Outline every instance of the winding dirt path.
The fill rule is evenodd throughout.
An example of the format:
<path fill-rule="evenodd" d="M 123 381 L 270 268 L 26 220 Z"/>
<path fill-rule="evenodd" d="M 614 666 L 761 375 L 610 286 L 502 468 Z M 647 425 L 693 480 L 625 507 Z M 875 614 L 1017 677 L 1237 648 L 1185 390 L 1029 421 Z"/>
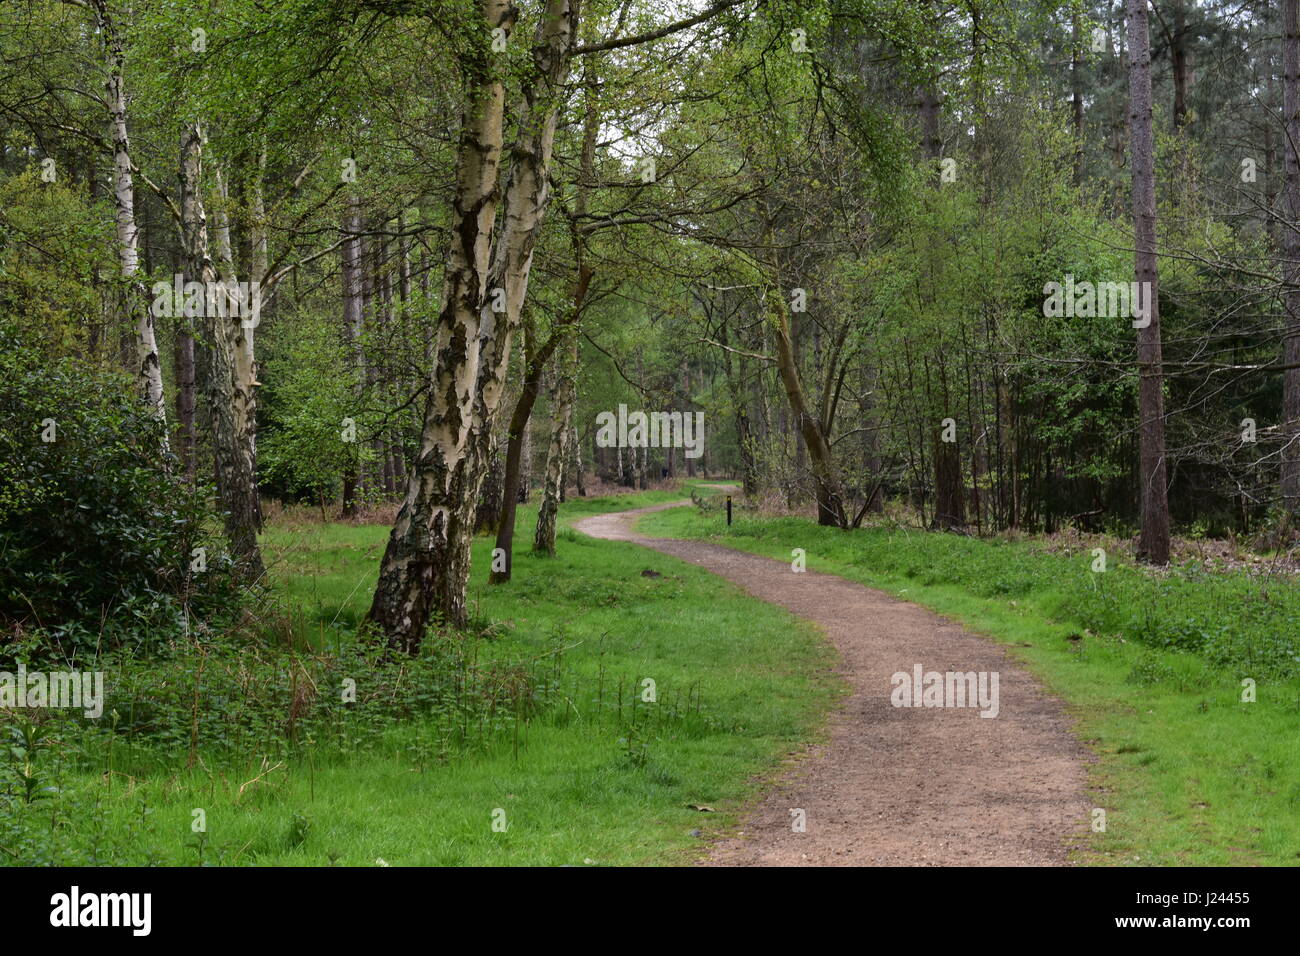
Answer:
<path fill-rule="evenodd" d="M 725 865 L 1069 865 L 1068 847 L 1087 830 L 1090 804 L 1085 794 L 1087 752 L 1073 735 L 1061 707 L 997 645 L 919 607 L 833 575 L 792 572 L 791 564 L 703 542 L 643 537 L 632 530 L 639 515 L 691 503 L 687 501 L 586 518 L 576 523 L 578 530 L 598 538 L 632 542 L 696 564 L 819 626 L 838 650 L 850 695 L 830 717 L 826 742 L 795 754 L 733 834 L 714 844 L 703 864 Z M 917 663 L 926 671 L 998 673 L 999 711 L 995 718 L 982 718 L 977 707 L 893 707 L 891 674 L 912 672 Z M 806 831 L 795 833 L 793 809 L 805 811 Z"/>

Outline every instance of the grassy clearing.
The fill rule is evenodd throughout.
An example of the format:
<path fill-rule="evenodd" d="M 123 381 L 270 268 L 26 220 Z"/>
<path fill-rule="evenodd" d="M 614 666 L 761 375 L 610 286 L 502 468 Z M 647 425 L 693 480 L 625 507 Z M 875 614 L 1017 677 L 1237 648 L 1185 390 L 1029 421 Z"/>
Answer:
<path fill-rule="evenodd" d="M 739 512 L 729 529 L 720 510 L 687 508 L 648 515 L 639 530 L 652 535 L 701 538 L 788 561 L 793 547 L 806 549 L 808 568 L 841 575 L 933 609 L 1002 642 L 1069 704 L 1082 736 L 1100 758 L 1091 769 L 1096 805 L 1107 809 L 1107 832 L 1094 834 L 1080 861 L 1095 864 L 1176 865 L 1295 865 L 1300 862 L 1300 687 L 1297 640 L 1300 623 L 1300 589 L 1294 581 L 1203 573 L 1190 566 L 1159 577 L 1111 558 L 1105 574 L 1092 573 L 1092 553 L 1047 554 L 1023 544 L 878 528 L 846 533 L 799 519 L 766 519 Z M 1242 703 L 1243 677 L 1257 681 L 1257 702 Z"/>
<path fill-rule="evenodd" d="M 839 690 L 831 675 L 832 653 L 808 627 L 694 567 L 631 545 L 591 540 L 567 527 L 577 517 L 680 497 L 670 492 L 568 502 L 554 560 L 519 553 L 510 586 L 485 586 L 491 541 L 482 538 L 475 546 L 474 629 L 457 642 L 464 666 L 452 676 L 489 672 L 529 681 L 530 713 L 500 714 L 480 706 L 466 719 L 441 697 L 412 719 L 391 719 L 351 734 L 346 711 L 337 735 L 327 722 L 288 745 L 265 736 L 209 734 L 206 725 L 222 723 L 221 708 L 199 707 L 194 717 L 201 743 L 190 767 L 186 742 L 104 733 L 90 740 L 32 742 L 36 797 L 28 802 L 12 795 L 0 820 L 0 858 L 12 863 L 96 864 L 347 865 L 647 864 L 688 861 L 755 790 L 755 778 L 812 737 Z M 386 527 L 285 523 L 268 531 L 264 544 L 287 616 L 267 625 L 326 657 L 346 650 L 372 591 Z M 522 540 L 530 537 L 536 509 L 523 507 L 519 519 Z M 656 703 L 642 702 L 645 678 L 655 681 Z M 192 832 L 196 809 L 204 811 L 206 833 Z M 505 833 L 491 828 L 496 810 L 504 810 Z M 329 746 L 309 734 L 330 731 Z"/>

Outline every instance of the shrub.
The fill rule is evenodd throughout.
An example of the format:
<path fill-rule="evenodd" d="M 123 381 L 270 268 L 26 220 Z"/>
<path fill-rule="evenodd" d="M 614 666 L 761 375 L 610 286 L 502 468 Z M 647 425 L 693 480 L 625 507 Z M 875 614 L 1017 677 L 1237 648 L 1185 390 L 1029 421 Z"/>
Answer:
<path fill-rule="evenodd" d="M 84 362 L 47 356 L 30 347 L 15 324 L 0 318 L 0 623 L 13 634 L 38 634 L 36 653 L 56 648 L 66 657 L 120 643 L 152 644 L 181 629 L 187 613 L 206 615 L 233 604 L 237 592 L 219 543 L 210 537 L 211 517 L 205 492 L 174 472 L 175 458 L 161 452 L 164 426 L 139 403 L 129 377 L 110 371 L 87 370 Z M 193 571 L 198 548 L 205 548 L 204 571 Z"/>

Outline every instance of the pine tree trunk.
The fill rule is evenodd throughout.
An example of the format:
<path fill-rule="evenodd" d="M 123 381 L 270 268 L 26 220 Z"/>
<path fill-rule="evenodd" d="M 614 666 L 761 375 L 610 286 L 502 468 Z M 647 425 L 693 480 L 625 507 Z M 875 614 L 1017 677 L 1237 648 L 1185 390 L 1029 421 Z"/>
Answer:
<path fill-rule="evenodd" d="M 1072 13 L 1071 24 L 1071 64 L 1070 71 L 1072 114 L 1072 129 L 1074 140 L 1073 180 L 1076 185 L 1082 183 L 1084 171 L 1084 112 L 1081 69 L 1082 57 L 1081 13 L 1077 10 Z"/>
<path fill-rule="evenodd" d="M 1300 67 L 1300 1 L 1283 0 L 1283 111 L 1286 131 L 1283 148 L 1285 155 L 1285 224 L 1282 230 L 1285 325 L 1282 353 L 1283 375 L 1283 441 L 1280 489 L 1284 507 L 1293 512 L 1300 512 L 1300 231 L 1300 154 Z"/>
<path fill-rule="evenodd" d="M 341 275 L 343 286 L 343 336 L 348 348 L 348 358 L 352 365 L 360 389 L 362 374 L 361 338 L 364 324 L 364 283 L 363 272 L 364 246 L 361 234 L 363 224 L 359 198 L 351 196 L 343 224 L 346 237 L 341 247 Z M 343 477 L 341 512 L 343 519 L 356 517 L 358 492 L 361 484 L 358 446 L 353 446 Z"/>
<path fill-rule="evenodd" d="M 1187 39 L 1186 0 L 1174 0 L 1172 18 L 1173 22 L 1170 37 L 1170 56 L 1172 68 L 1174 93 L 1173 108 L 1173 122 L 1175 130 L 1180 130 L 1186 125 L 1188 116 L 1188 93 L 1191 82 L 1191 65 Z"/>
<path fill-rule="evenodd" d="M 1135 272 L 1137 281 L 1148 289 L 1149 323 L 1138 331 L 1139 410 L 1141 525 L 1139 554 L 1154 565 L 1168 563 L 1170 539 L 1164 423 L 1162 352 L 1158 298 L 1158 277 L 1151 65 L 1147 0 L 1128 0 L 1128 25 L 1130 70 L 1131 161 L 1133 172 L 1133 204 L 1135 235 Z"/>
<path fill-rule="evenodd" d="M 951 530 L 964 527 L 966 523 L 964 500 L 964 484 L 958 443 L 954 442 L 943 442 L 937 429 L 934 444 L 935 502 L 934 525 L 940 530 Z"/>

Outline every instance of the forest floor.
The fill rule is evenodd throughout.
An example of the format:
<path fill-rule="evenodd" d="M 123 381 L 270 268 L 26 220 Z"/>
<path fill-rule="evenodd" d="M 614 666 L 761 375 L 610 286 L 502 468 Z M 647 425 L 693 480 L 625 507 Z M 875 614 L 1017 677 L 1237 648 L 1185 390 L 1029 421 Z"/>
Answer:
<path fill-rule="evenodd" d="M 475 538 L 467 630 L 430 630 L 431 652 L 407 666 L 369 658 L 355 640 L 390 527 L 383 520 L 323 521 L 308 508 L 277 512 L 261 539 L 272 583 L 247 623 L 139 657 L 126 653 L 106 661 L 110 723 L 42 717 L 0 728 L 32 734 L 0 761 L 0 808 L 0 865 L 576 865 L 993 862 L 1102 865 L 1296 865 L 1300 854 L 1300 658 L 1300 588 L 1255 574 L 1172 568 L 1156 575 L 1116 554 L 1104 574 L 1093 573 L 1089 551 L 1044 552 L 1035 541 L 1008 541 L 871 526 L 849 534 L 799 517 L 763 518 L 741 502 L 727 525 L 718 488 L 695 482 L 698 507 L 644 508 L 681 501 L 684 487 L 565 502 L 554 558 L 518 548 L 509 587 L 485 583 L 493 537 Z M 999 717 L 981 720 L 976 709 L 888 707 L 893 675 L 913 669 L 999 673 Z M 336 705 L 342 677 L 355 678 L 356 700 Z M 518 525 L 531 528 L 537 506 L 522 505 Z M 668 539 L 647 551 L 638 534 Z"/>
<path fill-rule="evenodd" d="M 705 862 L 720 865 L 1068 865 L 1070 845 L 1087 830 L 1090 803 L 1086 797 L 1088 753 L 1073 734 L 1061 706 L 999 646 L 921 608 L 837 576 L 793 569 L 790 563 L 704 542 L 645 537 L 632 530 L 640 516 L 691 502 L 672 502 L 632 511 L 585 517 L 575 528 L 598 538 L 633 542 L 702 567 L 820 627 L 837 651 L 850 693 L 830 718 L 827 738 L 792 760 L 734 833 L 715 843 Z M 978 707 L 898 707 L 891 705 L 892 675 L 903 671 L 910 679 L 917 664 L 925 671 L 999 674 L 998 712 L 983 720 Z"/>

